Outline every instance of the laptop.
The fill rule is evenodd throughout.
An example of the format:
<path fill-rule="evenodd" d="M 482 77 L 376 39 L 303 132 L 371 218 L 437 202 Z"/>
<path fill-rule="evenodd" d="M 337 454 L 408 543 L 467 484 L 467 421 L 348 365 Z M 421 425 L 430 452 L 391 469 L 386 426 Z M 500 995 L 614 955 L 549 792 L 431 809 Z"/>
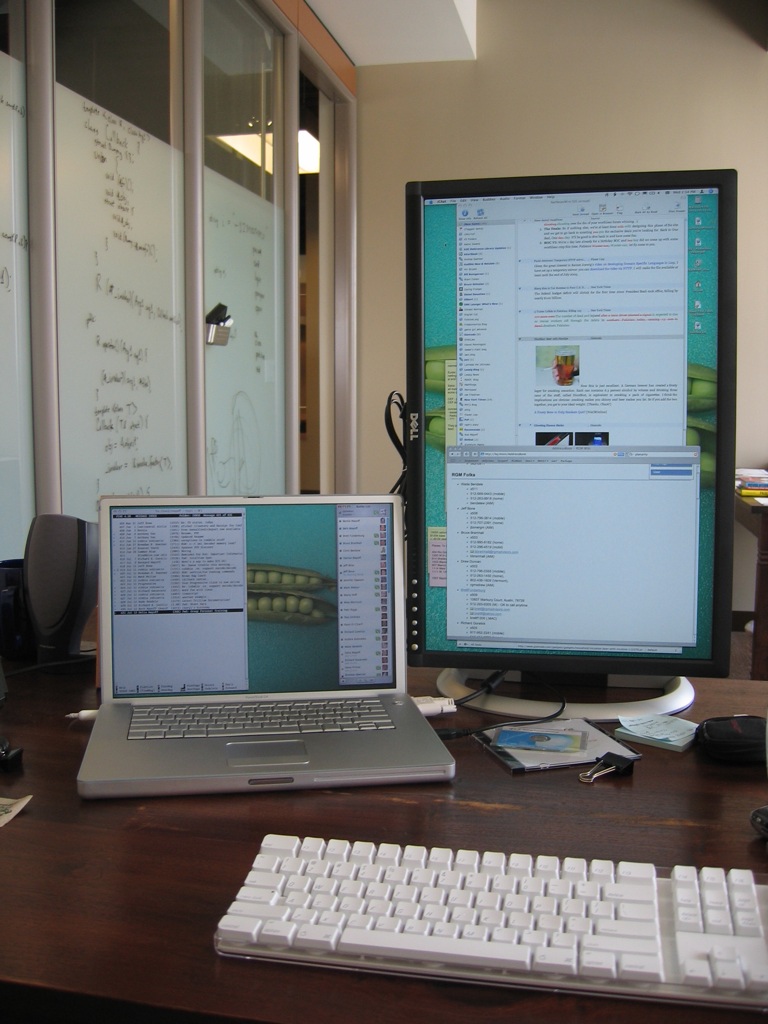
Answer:
<path fill-rule="evenodd" d="M 391 496 L 101 498 L 99 514 L 99 657 L 102 700 L 77 779 L 78 793 L 86 798 L 212 793 L 430 782 L 453 778 L 454 760 L 407 693 L 401 498 Z"/>

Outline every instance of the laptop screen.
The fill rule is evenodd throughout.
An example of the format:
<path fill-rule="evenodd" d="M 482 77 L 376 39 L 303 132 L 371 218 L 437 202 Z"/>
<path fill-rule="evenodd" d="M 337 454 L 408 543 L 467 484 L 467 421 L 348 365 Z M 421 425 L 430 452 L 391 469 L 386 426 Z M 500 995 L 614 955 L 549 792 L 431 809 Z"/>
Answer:
<path fill-rule="evenodd" d="M 113 698 L 196 696 L 396 689 L 397 679 L 394 593 L 400 576 L 401 541 L 399 504 L 393 498 L 293 498 L 260 499 L 102 499 L 102 613 L 109 612 L 111 651 L 103 650 Z"/>

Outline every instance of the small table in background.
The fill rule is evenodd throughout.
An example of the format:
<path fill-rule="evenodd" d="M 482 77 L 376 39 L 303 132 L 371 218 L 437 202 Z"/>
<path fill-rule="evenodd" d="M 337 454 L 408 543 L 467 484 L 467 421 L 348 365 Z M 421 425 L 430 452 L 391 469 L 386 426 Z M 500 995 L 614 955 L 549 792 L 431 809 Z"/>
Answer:
<path fill-rule="evenodd" d="M 768 505 L 761 504 L 757 499 L 735 495 L 735 516 L 737 521 L 757 537 L 757 558 L 755 588 L 755 610 L 751 673 L 751 679 L 768 679 Z"/>

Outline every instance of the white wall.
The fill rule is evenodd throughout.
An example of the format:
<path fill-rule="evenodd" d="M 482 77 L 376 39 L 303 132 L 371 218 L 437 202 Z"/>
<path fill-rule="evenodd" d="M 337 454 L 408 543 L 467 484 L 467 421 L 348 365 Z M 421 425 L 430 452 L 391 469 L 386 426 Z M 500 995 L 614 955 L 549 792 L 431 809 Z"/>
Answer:
<path fill-rule="evenodd" d="M 360 491 L 388 490 L 400 469 L 383 426 L 384 403 L 390 389 L 404 390 L 404 184 L 411 179 L 734 166 L 739 172 L 739 346 L 737 460 L 740 465 L 768 464 L 768 345 L 766 341 L 768 313 L 768 5 L 762 0 L 478 0 L 478 61 L 372 67 L 358 69 L 358 125 L 359 487 Z M 755 545 L 738 526 L 734 608 L 752 608 Z"/>

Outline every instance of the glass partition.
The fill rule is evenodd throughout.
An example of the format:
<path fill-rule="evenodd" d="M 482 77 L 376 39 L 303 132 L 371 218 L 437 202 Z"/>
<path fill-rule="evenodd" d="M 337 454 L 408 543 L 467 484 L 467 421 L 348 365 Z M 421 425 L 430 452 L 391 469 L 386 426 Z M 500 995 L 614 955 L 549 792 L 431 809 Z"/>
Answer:
<path fill-rule="evenodd" d="M 283 212 L 278 185 L 282 171 L 282 134 L 275 86 L 280 74 L 281 38 L 250 4 L 231 0 L 207 0 L 204 6 L 203 80 L 204 128 L 204 284 L 206 320 L 210 320 L 205 355 L 207 493 L 237 495 L 283 493 L 285 486 L 285 395 L 283 327 Z"/>
<path fill-rule="evenodd" d="M 112 0 L 107 4 L 90 0 L 57 0 L 55 7 L 55 152 L 59 393 L 63 511 L 94 520 L 100 493 L 186 493 L 186 434 L 183 299 L 183 154 L 171 144 L 179 135 L 172 119 L 173 48 L 178 44 L 168 0 Z"/>
<path fill-rule="evenodd" d="M 17 2 L 1 5 L 0 10 L 0 559 L 22 557 L 29 520 L 34 513 L 29 332 L 29 298 L 27 192 L 26 115 L 23 5 Z"/>

